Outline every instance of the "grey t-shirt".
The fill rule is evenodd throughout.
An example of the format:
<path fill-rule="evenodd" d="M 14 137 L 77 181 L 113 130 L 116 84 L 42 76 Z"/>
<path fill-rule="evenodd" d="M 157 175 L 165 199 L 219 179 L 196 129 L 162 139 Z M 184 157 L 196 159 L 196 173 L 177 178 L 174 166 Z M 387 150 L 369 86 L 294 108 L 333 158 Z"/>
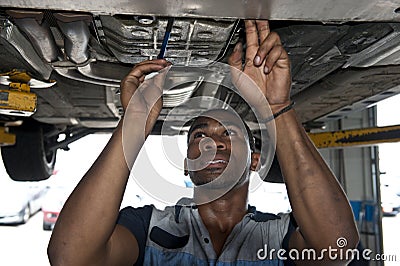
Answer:
<path fill-rule="evenodd" d="M 174 206 L 166 207 L 165 210 L 159 210 L 150 205 L 139 208 L 128 207 L 121 210 L 117 223 L 127 227 L 139 242 L 139 257 L 136 265 L 266 265 L 283 265 L 283 261 L 278 258 L 278 252 L 288 250 L 288 240 L 295 227 L 290 214 L 281 214 L 277 215 L 259 212 L 253 207 L 249 206 L 248 212 L 243 218 L 233 229 L 226 241 L 221 254 L 217 257 L 208 232 L 202 221 L 197 208 L 194 204 L 183 206 L 178 203 Z"/>

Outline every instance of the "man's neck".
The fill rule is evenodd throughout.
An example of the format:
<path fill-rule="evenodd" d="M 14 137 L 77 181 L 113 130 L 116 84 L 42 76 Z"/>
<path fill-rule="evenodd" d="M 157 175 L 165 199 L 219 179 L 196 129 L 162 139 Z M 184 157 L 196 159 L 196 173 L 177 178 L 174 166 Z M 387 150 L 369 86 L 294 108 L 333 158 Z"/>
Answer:
<path fill-rule="evenodd" d="M 231 190 L 223 196 L 215 200 L 198 206 L 200 216 L 210 235 L 216 254 L 219 256 L 222 251 L 223 246 L 227 238 L 236 224 L 240 222 L 247 213 L 248 181 Z"/>

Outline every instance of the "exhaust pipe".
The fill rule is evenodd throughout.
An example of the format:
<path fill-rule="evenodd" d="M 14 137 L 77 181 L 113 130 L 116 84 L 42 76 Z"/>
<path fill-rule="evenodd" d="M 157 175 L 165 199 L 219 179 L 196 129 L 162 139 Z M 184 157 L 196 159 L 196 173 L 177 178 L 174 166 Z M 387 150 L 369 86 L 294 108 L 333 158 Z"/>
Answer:
<path fill-rule="evenodd" d="M 90 15 L 83 14 L 63 13 L 57 13 L 53 15 L 57 20 L 58 25 L 64 36 L 64 46 L 65 52 L 71 61 L 77 64 L 81 64 L 85 62 L 89 59 L 89 55 L 88 46 L 90 35 L 89 29 L 89 25 L 92 19 Z"/>
<path fill-rule="evenodd" d="M 57 47 L 49 26 L 46 22 L 43 22 L 43 18 L 44 16 L 43 12 L 14 10 L 10 10 L 6 13 L 11 16 L 14 22 L 18 27 L 28 38 L 39 56 L 49 63 L 53 62 L 57 60 L 59 55 Z"/>

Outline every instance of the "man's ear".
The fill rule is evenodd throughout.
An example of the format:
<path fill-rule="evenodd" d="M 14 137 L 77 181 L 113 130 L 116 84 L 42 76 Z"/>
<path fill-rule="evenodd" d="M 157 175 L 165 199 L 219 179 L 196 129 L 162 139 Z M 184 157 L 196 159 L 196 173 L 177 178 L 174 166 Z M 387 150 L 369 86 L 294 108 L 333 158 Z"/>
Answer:
<path fill-rule="evenodd" d="M 260 153 L 256 152 L 253 152 L 251 155 L 251 161 L 250 170 L 254 171 L 258 171 L 259 170 L 261 165 L 259 165 L 260 157 L 261 156 Z"/>
<path fill-rule="evenodd" d="M 187 164 L 187 158 L 185 158 L 184 161 L 184 175 L 187 176 L 189 175 Z"/>

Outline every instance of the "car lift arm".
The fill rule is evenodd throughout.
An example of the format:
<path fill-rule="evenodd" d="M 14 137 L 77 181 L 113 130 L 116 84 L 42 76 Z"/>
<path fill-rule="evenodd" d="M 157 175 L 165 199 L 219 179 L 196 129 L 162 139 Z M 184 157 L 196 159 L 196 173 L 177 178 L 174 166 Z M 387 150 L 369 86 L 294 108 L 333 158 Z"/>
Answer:
<path fill-rule="evenodd" d="M 318 149 L 319 148 L 337 148 L 355 146 L 367 146 L 374 145 L 382 143 L 395 142 L 400 142 L 400 125 L 393 125 L 395 126 L 377 127 L 360 129 L 346 130 L 316 133 L 307 133 Z"/>

